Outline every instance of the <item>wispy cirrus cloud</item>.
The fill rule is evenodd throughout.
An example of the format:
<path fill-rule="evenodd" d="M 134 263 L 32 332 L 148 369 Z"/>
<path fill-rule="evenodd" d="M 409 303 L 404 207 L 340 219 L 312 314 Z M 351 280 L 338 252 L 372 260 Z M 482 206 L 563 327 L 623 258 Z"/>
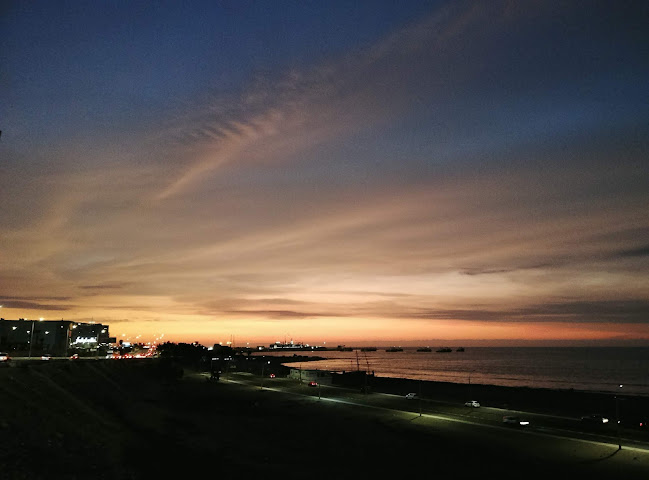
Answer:
<path fill-rule="evenodd" d="M 32 159 L 10 151 L 10 161 L 0 167 L 0 223 L 0 283 L 23 299 L 16 309 L 65 308 L 85 318 L 115 318 L 118 323 L 177 323 L 177 333 L 187 326 L 228 324 L 228 328 L 286 322 L 366 328 L 379 318 L 396 331 L 409 319 L 432 330 L 444 322 L 537 322 L 642 324 L 646 292 L 647 226 L 646 123 L 630 114 L 642 108 L 637 100 L 618 105 L 617 98 L 632 88 L 611 79 L 629 78 L 617 67 L 626 62 L 628 51 L 616 52 L 613 64 L 590 54 L 600 45 L 619 45 L 602 33 L 600 19 L 574 31 L 563 27 L 597 15 L 567 6 L 505 2 L 452 2 L 355 50 L 340 51 L 314 63 L 265 70 L 231 88 L 220 90 L 219 78 L 203 79 L 206 86 L 145 115 L 150 123 L 127 122 L 84 138 L 67 136 L 56 145 L 44 145 Z M 49 291 L 53 298 L 38 300 L 38 291 Z M 581 38 L 588 49 L 571 51 Z M 584 73 L 571 70 L 574 65 L 586 65 Z"/>
<path fill-rule="evenodd" d="M 449 65 L 459 43 L 464 45 L 466 39 L 492 34 L 493 24 L 485 24 L 485 18 L 490 13 L 504 23 L 513 22 L 520 13 L 506 6 L 492 7 L 460 2 L 393 33 L 374 45 L 316 66 L 293 70 L 275 77 L 261 78 L 234 97 L 216 96 L 186 115 L 179 116 L 176 120 L 182 127 L 167 127 L 165 136 L 175 139 L 179 153 L 184 157 L 171 182 L 156 195 L 158 201 L 181 193 L 212 174 L 216 170 L 230 164 L 282 164 L 299 157 L 299 153 L 326 142 L 347 137 L 356 132 L 385 124 L 418 103 L 446 95 L 448 85 L 437 85 L 433 77 Z M 476 73 L 468 70 L 455 72 L 456 80 Z M 413 99 L 413 91 L 419 92 Z"/>

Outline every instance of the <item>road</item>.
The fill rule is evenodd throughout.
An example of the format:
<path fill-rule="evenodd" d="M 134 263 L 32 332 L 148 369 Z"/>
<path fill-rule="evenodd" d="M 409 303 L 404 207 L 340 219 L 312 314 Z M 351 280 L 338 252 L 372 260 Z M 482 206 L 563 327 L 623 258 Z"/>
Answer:
<path fill-rule="evenodd" d="M 551 436 L 560 439 L 585 441 L 617 448 L 630 449 L 649 453 L 649 431 L 639 431 L 620 428 L 619 432 L 614 418 L 608 424 L 596 425 L 586 424 L 578 418 L 508 410 L 483 405 L 477 408 L 425 398 L 407 399 L 403 396 L 378 392 L 366 394 L 335 386 L 323 385 L 312 387 L 293 379 L 283 378 L 263 378 L 263 388 L 296 395 L 314 397 L 324 401 L 337 402 L 377 409 L 384 409 L 391 412 L 405 412 L 470 425 L 510 431 L 517 430 L 529 435 Z M 250 374 L 237 372 L 224 375 L 222 381 L 262 388 L 261 378 Z M 503 423 L 503 416 L 517 416 L 530 422 L 529 426 L 512 426 Z"/>
<path fill-rule="evenodd" d="M 354 439 L 366 439 L 373 444 L 372 457 L 377 470 L 401 464 L 394 454 L 395 448 L 403 447 L 400 451 L 409 465 L 415 464 L 420 468 L 412 471 L 443 473 L 455 478 L 474 478 L 478 476 L 505 478 L 576 478 L 603 479 L 618 478 L 646 480 L 649 476 L 649 445 L 645 442 L 623 440 L 622 450 L 618 448 L 617 437 L 607 430 L 600 432 L 585 431 L 578 420 L 547 415 L 532 415 L 487 406 L 476 408 L 424 399 L 408 400 L 402 396 L 379 393 L 365 394 L 347 389 L 324 385 L 311 387 L 296 380 L 281 378 L 262 378 L 250 374 L 229 372 L 218 381 L 209 381 L 205 374 L 186 375 L 184 379 L 210 383 L 225 397 L 231 387 L 233 395 L 242 388 L 261 405 L 271 402 L 282 406 L 283 413 L 267 410 L 269 421 L 289 422 L 307 443 L 309 451 L 327 451 L 327 445 L 336 445 L 335 450 L 355 447 Z M 502 416 L 513 414 L 524 415 L 532 423 L 527 427 L 514 427 L 503 424 Z M 309 426 L 318 424 L 324 417 L 333 430 L 331 435 L 321 433 L 317 438 L 309 434 Z M 295 424 L 296 417 L 290 413 L 293 408 L 305 411 L 305 406 L 310 406 L 307 418 Z M 259 439 L 275 438 L 270 425 Z"/>

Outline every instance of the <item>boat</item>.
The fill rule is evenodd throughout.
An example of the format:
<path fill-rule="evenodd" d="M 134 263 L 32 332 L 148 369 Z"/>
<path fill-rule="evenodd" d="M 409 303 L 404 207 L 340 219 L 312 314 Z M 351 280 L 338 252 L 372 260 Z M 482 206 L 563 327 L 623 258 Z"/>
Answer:
<path fill-rule="evenodd" d="M 463 352 L 465 351 L 464 347 L 460 347 L 456 349 L 456 352 Z"/>
<path fill-rule="evenodd" d="M 386 348 L 386 352 L 402 352 L 403 350 L 403 348 L 397 347 L 392 347 L 387 349 Z"/>
<path fill-rule="evenodd" d="M 447 347 L 443 347 L 436 350 L 436 352 L 441 353 L 453 352 L 452 351 L 452 349 Z"/>
<path fill-rule="evenodd" d="M 417 352 L 431 352 L 432 350 L 431 348 L 427 347 L 420 347 L 422 348 L 417 348 Z"/>

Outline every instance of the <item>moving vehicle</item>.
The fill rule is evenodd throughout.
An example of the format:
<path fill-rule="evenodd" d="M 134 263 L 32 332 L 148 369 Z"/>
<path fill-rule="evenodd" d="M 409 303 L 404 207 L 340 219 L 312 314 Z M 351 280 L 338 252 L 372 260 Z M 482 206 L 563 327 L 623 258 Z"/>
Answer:
<path fill-rule="evenodd" d="M 52 356 L 51 354 L 44 354 L 41 356 L 41 360 L 51 360 Z"/>
<path fill-rule="evenodd" d="M 580 420 L 585 423 L 594 424 L 605 424 L 609 422 L 608 418 L 600 414 L 590 414 L 592 415 L 582 416 Z"/>
<path fill-rule="evenodd" d="M 415 399 L 419 398 L 417 394 L 415 393 L 409 393 L 405 395 L 405 398 L 409 400 L 414 399 Z"/>
<path fill-rule="evenodd" d="M 315 381 L 312 381 L 308 383 L 308 386 L 313 387 L 319 386 L 317 385 L 319 384 Z"/>
<path fill-rule="evenodd" d="M 0 362 L 6 362 L 11 360 L 11 358 L 8 353 L 6 353 L 0 352 Z"/>
<path fill-rule="evenodd" d="M 468 407 L 472 407 L 476 408 L 480 407 L 480 403 L 478 401 L 474 400 L 466 401 L 464 405 Z"/>
<path fill-rule="evenodd" d="M 517 416 L 504 416 L 503 419 L 503 423 L 505 424 L 517 426 L 526 426 L 530 424 L 530 422 L 526 420 L 524 420 Z"/>
<path fill-rule="evenodd" d="M 75 353 L 76 354 L 71 355 L 70 358 L 72 360 L 78 359 L 79 357 L 79 355 Z"/>

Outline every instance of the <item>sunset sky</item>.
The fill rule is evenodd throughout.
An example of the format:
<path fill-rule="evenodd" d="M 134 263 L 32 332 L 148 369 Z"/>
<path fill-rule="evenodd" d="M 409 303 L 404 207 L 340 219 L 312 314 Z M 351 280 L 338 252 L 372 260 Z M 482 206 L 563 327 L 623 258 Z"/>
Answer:
<path fill-rule="evenodd" d="M 472 1 L 217 1 L 161 2 L 117 1 L 5 1 L 0 13 L 0 315 L 5 319 L 36 318 L 102 322 L 118 337 L 150 339 L 163 332 L 167 340 L 263 344 L 288 339 L 315 344 L 413 344 L 456 341 L 465 344 L 564 342 L 649 342 L 649 2 Z"/>

